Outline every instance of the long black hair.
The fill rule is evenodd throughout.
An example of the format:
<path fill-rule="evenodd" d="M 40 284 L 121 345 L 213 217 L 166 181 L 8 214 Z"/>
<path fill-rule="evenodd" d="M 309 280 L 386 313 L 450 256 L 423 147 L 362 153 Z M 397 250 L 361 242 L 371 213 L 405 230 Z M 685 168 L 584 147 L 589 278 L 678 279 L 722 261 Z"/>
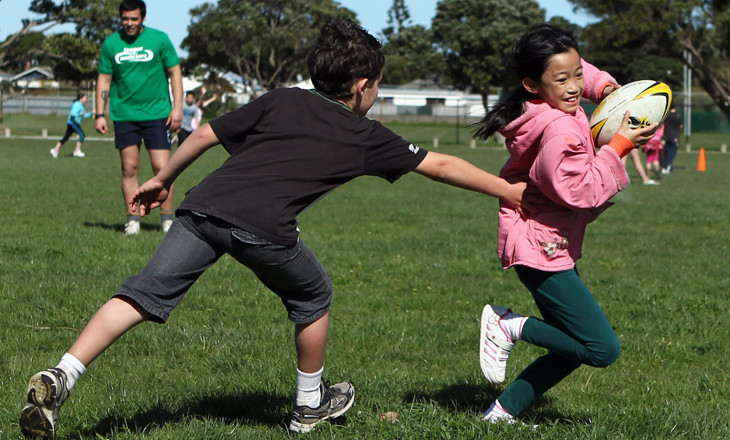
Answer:
<path fill-rule="evenodd" d="M 571 49 L 578 51 L 578 44 L 571 34 L 564 30 L 550 24 L 544 23 L 532 27 L 517 41 L 512 50 L 512 56 L 513 68 L 521 81 L 527 77 L 538 83 L 547 66 L 548 60 L 554 55 L 567 52 Z M 523 114 L 524 110 L 523 103 L 528 100 L 538 98 L 538 96 L 528 91 L 521 85 L 512 91 L 508 97 L 495 105 L 477 125 L 479 127 L 474 136 L 484 140 Z"/>

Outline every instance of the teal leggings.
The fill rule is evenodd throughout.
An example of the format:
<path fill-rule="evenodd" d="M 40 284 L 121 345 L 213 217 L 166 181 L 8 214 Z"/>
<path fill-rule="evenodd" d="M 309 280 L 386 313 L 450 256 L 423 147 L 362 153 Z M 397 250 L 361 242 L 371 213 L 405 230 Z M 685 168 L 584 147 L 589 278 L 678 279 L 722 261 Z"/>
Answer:
<path fill-rule="evenodd" d="M 616 360 L 620 352 L 620 346 L 616 335 L 600 307 L 580 278 L 575 268 L 558 272 L 546 272 L 522 266 L 515 266 L 518 277 L 531 292 L 536 304 L 542 315 L 542 320 L 532 317 L 526 320 L 522 332 L 522 340 L 548 350 L 547 354 L 539 358 L 526 368 L 506 390 L 500 395 L 498 399 L 503 408 L 513 415 L 519 414 L 536 398 L 550 389 L 582 364 L 597 367 L 606 367 Z"/>

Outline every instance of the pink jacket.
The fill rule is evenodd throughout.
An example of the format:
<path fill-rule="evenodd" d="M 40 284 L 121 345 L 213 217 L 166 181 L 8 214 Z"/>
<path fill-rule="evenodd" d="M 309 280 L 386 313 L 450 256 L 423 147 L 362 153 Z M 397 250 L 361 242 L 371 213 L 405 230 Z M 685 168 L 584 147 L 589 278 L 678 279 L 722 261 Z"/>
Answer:
<path fill-rule="evenodd" d="M 522 265 L 546 271 L 557 271 L 571 269 L 580 257 L 586 225 L 612 204 L 608 200 L 629 184 L 629 177 L 621 160 L 613 148 L 607 147 L 596 152 L 587 116 L 581 107 L 574 116 L 554 108 L 540 100 L 525 102 L 525 113 L 499 131 L 505 138 L 510 157 L 499 175 L 507 179 L 528 175 L 532 185 L 536 186 L 546 197 L 545 204 L 539 205 L 539 211 L 522 218 L 513 208 L 500 204 L 498 234 L 498 254 L 505 269 L 514 265 Z M 585 89 L 583 96 L 597 103 L 604 85 L 617 83 L 611 76 L 584 62 Z"/>
<path fill-rule="evenodd" d="M 655 133 L 654 137 L 651 138 L 647 143 L 642 146 L 643 151 L 648 152 L 654 151 L 659 152 L 663 150 L 662 142 L 664 135 L 664 126 L 662 123 L 659 127 Z"/>

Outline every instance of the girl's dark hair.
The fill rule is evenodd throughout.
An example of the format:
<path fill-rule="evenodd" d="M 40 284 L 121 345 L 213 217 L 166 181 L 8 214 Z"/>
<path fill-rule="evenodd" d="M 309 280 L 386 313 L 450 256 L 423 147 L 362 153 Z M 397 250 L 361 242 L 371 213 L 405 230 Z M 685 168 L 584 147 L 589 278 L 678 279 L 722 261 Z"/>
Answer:
<path fill-rule="evenodd" d="M 76 101 L 77 100 L 79 100 L 86 96 L 86 93 L 82 92 L 78 92 L 77 95 Z"/>
<path fill-rule="evenodd" d="M 350 88 L 360 77 L 375 81 L 381 74 L 385 64 L 385 55 L 378 40 L 350 19 L 335 19 L 325 24 L 321 29 L 320 34 L 309 51 L 307 60 L 310 76 L 315 89 L 336 99 L 349 99 L 352 95 Z"/>
<path fill-rule="evenodd" d="M 128 11 L 132 11 L 138 9 L 140 9 L 142 19 L 146 17 L 146 3 L 142 0 L 122 0 L 119 9 L 120 17 L 123 12 Z"/>
<path fill-rule="evenodd" d="M 532 27 L 517 41 L 512 50 L 512 57 L 513 67 L 520 81 L 526 77 L 539 82 L 547 66 L 548 60 L 554 55 L 567 52 L 571 49 L 578 51 L 578 44 L 571 34 L 555 26 L 544 23 Z M 474 136 L 484 140 L 523 114 L 524 110 L 523 103 L 528 100 L 539 97 L 529 92 L 520 84 L 508 97 L 494 106 L 477 125 L 479 127 Z"/>

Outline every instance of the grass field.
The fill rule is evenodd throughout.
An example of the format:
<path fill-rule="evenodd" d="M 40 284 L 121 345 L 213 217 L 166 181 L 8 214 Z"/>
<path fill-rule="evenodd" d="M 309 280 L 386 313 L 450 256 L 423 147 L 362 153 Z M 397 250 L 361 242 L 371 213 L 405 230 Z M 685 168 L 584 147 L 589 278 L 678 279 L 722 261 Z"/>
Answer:
<path fill-rule="evenodd" d="M 696 172 L 697 154 L 680 152 L 676 164 L 682 167 L 655 187 L 633 185 L 615 197 L 616 205 L 590 226 L 579 270 L 614 325 L 624 349 L 618 361 L 608 369 L 581 368 L 529 408 L 523 419 L 541 426 L 534 432 L 511 426 L 487 426 L 477 418 L 503 388 L 488 385 L 478 366 L 478 320 L 483 303 L 503 304 L 528 315 L 537 313 L 530 296 L 512 271 L 502 271 L 495 256 L 497 201 L 433 182 L 412 173 L 393 185 L 374 178 L 363 178 L 342 187 L 300 217 L 303 238 L 322 260 L 335 286 L 332 325 L 325 374 L 332 381 L 350 380 L 356 387 L 356 402 L 346 417 L 300 437 L 318 439 L 726 439 L 730 430 L 730 387 L 728 383 L 728 319 L 730 242 L 727 193 L 730 186 L 730 155 L 708 153 L 706 173 Z M 231 258 L 224 258 L 200 279 L 166 325 L 144 324 L 130 332 L 92 364 L 61 411 L 58 437 L 67 439 L 280 439 L 296 437 L 285 430 L 295 385 L 292 328 L 279 301 Z M 0 212 L 0 411 L 0 439 L 19 439 L 17 423 L 28 378 L 36 371 L 55 365 L 89 318 L 125 278 L 141 269 L 162 237 L 157 213 L 143 220 L 142 234 L 131 238 L 123 235 L 124 212 L 119 184 L 119 159 L 110 142 L 85 142 L 86 159 L 72 159 L 70 142 L 55 161 L 47 152 L 55 141 L 0 139 L 3 208 Z M 507 157 L 499 148 L 471 148 L 443 145 L 439 151 L 458 155 L 496 173 Z M 220 148 L 206 154 L 178 179 L 178 199 L 226 157 Z M 507 383 L 543 350 L 521 343 L 513 351 L 507 373 Z M 430 137 L 422 127 L 394 126 L 405 135 Z M 388 410 L 400 414 L 396 424 L 379 419 Z M 143 162 L 144 178 L 149 177 L 149 163 Z"/>

